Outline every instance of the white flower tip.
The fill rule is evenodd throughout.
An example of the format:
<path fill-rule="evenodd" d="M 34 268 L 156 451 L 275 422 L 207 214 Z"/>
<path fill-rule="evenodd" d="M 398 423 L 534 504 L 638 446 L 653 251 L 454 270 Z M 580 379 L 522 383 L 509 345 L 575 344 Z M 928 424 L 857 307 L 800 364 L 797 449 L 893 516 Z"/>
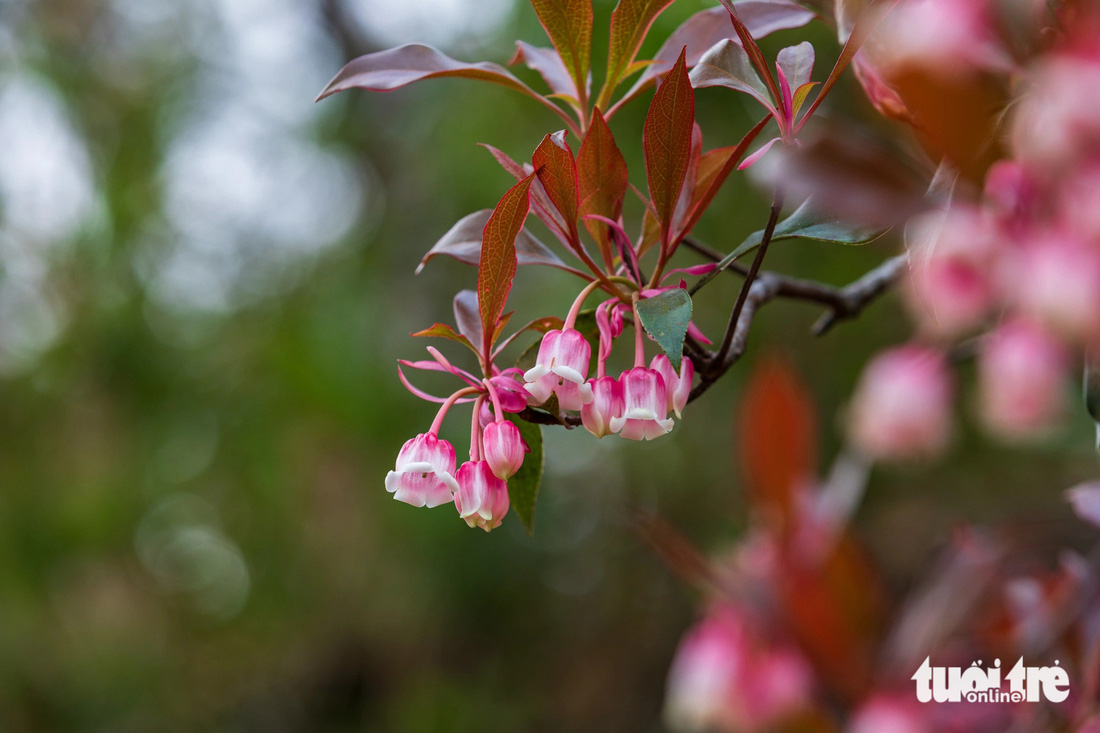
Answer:
<path fill-rule="evenodd" d="M 523 374 L 525 382 L 530 383 L 536 382 L 545 375 L 550 373 L 550 368 L 542 364 L 537 364 Z"/>
<path fill-rule="evenodd" d="M 591 389 L 590 385 L 585 384 L 585 377 L 577 370 L 567 366 L 559 365 L 555 365 L 550 370 L 556 375 L 566 380 L 577 384 L 587 388 L 590 396 L 591 394 Z"/>

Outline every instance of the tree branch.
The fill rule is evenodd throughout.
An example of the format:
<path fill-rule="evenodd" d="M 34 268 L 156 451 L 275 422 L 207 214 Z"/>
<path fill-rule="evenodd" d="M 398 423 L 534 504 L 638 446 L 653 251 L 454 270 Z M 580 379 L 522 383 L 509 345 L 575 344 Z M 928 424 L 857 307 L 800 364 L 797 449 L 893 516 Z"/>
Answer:
<path fill-rule="evenodd" d="M 783 204 L 783 194 L 777 186 L 774 192 L 768 221 L 755 256 L 749 269 L 733 309 L 721 344 L 711 361 L 710 366 L 719 365 L 724 363 L 740 321 L 740 317 L 750 291 L 756 278 L 772 238 Z"/>

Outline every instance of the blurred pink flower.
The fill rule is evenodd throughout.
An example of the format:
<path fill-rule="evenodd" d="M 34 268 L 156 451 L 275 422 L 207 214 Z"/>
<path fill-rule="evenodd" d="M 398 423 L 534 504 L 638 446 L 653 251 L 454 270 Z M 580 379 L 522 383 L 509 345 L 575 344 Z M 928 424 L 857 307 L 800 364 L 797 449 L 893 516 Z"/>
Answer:
<path fill-rule="evenodd" d="M 987 336 L 978 359 L 981 416 L 991 430 L 1010 438 L 1026 437 L 1049 431 L 1061 417 L 1065 406 L 1067 360 L 1062 346 L 1046 332 L 1031 322 L 1016 320 L 1004 324 Z"/>
<path fill-rule="evenodd" d="M 846 729 L 846 733 L 934 733 L 928 721 L 929 717 L 928 712 L 915 698 L 911 690 L 906 693 L 889 694 L 883 693 L 877 694 L 862 704 L 853 715 Z"/>
<path fill-rule="evenodd" d="M 1007 57 L 998 43 L 987 0 L 901 0 L 884 20 L 878 36 L 876 61 L 891 71 L 908 66 L 927 68 L 945 76 L 965 74 L 975 69 L 1001 69 L 1007 65 Z"/>
<path fill-rule="evenodd" d="M 762 641 L 757 630 L 750 627 L 740 611 L 727 604 L 715 608 L 682 639 L 671 668 L 667 689 L 665 715 L 669 726 L 678 731 L 704 731 L 708 730 L 755 731 L 767 729 L 808 705 L 812 698 L 813 688 L 812 670 L 800 653 L 785 645 L 770 645 Z"/>
<path fill-rule="evenodd" d="M 1100 64 L 1094 59 L 1061 55 L 1042 63 L 1031 76 L 1027 91 L 1015 107 L 1010 128 L 1011 143 L 1015 155 L 1026 164 L 1051 175 L 1067 167 L 1075 166 L 1080 162 L 1083 151 L 1100 147 L 1100 95 L 1086 91 L 1100 88 Z"/>
<path fill-rule="evenodd" d="M 1049 232 L 1038 236 L 1026 244 L 1004 270 L 1002 283 L 1006 296 L 1017 303 L 1019 310 L 1067 337 L 1086 343 L 1100 334 L 1100 248 L 1090 246 L 1070 234 Z"/>
<path fill-rule="evenodd" d="M 849 424 L 850 435 L 856 447 L 870 459 L 898 459 L 935 456 L 945 448 L 951 434 L 952 380 L 943 354 L 936 350 L 915 345 L 908 345 L 883 352 L 873 359 L 864 370 L 850 405 Z"/>
<path fill-rule="evenodd" d="M 946 214 L 930 214 L 910 224 L 910 272 L 904 292 L 909 309 L 928 332 L 944 335 L 957 335 L 981 324 L 994 302 L 995 287 L 991 277 L 992 266 L 997 252 L 994 239 L 995 232 L 983 212 L 971 206 L 956 205 Z"/>

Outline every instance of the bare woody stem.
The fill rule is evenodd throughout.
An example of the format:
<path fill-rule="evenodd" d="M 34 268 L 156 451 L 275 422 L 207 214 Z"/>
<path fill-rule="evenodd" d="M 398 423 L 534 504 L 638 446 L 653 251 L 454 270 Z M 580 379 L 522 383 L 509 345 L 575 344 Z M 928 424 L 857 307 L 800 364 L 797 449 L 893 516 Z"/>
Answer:
<path fill-rule="evenodd" d="M 723 364 L 728 353 L 744 307 L 750 291 L 757 276 L 771 240 L 782 209 L 784 196 L 781 190 L 777 187 L 774 193 L 768 221 L 755 256 L 747 274 L 731 314 L 722 342 L 710 365 L 717 366 Z"/>

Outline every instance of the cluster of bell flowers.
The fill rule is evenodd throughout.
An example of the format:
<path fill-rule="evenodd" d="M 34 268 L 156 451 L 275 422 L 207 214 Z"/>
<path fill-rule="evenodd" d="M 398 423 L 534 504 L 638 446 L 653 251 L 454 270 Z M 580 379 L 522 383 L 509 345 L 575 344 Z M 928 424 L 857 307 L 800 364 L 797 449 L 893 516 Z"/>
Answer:
<path fill-rule="evenodd" d="M 510 508 L 507 481 L 518 472 L 529 449 L 515 424 L 504 416 L 546 404 L 554 396 L 559 410 L 579 412 L 583 426 L 598 438 L 613 434 L 632 440 L 652 440 L 670 432 L 675 424 L 669 413 L 681 417 L 690 394 L 694 373 L 693 361 L 683 356 L 678 373 L 667 355 L 659 354 L 646 365 L 644 351 L 645 333 L 635 312 L 635 365 L 616 378 L 606 374 L 606 362 L 613 340 L 622 333 L 624 302 L 613 300 L 601 305 L 600 349 L 596 377 L 588 378 L 592 356 L 589 340 L 575 327 L 581 304 L 592 291 L 591 287 L 581 292 L 561 327 L 543 334 L 534 366 L 524 372 L 518 369 L 494 370 L 495 376 L 477 381 L 471 375 L 450 365 L 438 352 L 428 349 L 444 368 L 470 384 L 444 400 L 429 430 L 407 441 L 398 453 L 395 468 L 386 475 L 385 486 L 395 499 L 418 507 L 435 507 L 451 502 L 468 525 L 489 531 L 499 526 Z M 438 435 L 445 417 L 454 404 L 473 401 L 469 461 L 457 467 L 456 452 L 452 444 Z"/>
<path fill-rule="evenodd" d="M 631 440 L 652 440 L 670 432 L 675 424 L 669 412 L 681 417 L 690 392 L 694 369 L 691 359 L 683 356 L 678 375 L 667 356 L 659 353 L 645 366 L 641 327 L 637 327 L 639 344 L 635 366 L 616 377 L 605 375 L 604 360 L 600 358 L 597 377 L 587 379 L 591 357 L 591 346 L 580 332 L 568 325 L 563 329 L 549 332 L 542 338 L 535 366 L 524 373 L 526 388 L 534 405 L 542 405 L 555 395 L 560 409 L 580 411 L 583 426 L 598 439 L 614 433 Z"/>
<path fill-rule="evenodd" d="M 489 531 L 499 526 L 510 507 L 507 482 L 521 467 L 528 448 L 517 426 L 504 417 L 506 411 L 516 412 L 523 408 L 506 404 L 509 397 L 514 401 L 517 389 L 503 397 L 496 383 L 515 380 L 506 375 L 483 380 L 481 387 L 468 387 L 458 391 L 444 402 L 428 432 L 419 434 L 405 443 L 397 457 L 395 468 L 386 475 L 385 486 L 395 499 L 418 507 L 434 507 L 453 502 L 460 516 L 468 525 Z M 466 396 L 477 392 L 483 388 L 484 392 L 476 397 L 473 408 L 469 460 L 456 468 L 456 453 L 452 444 L 438 435 L 444 418 L 450 408 Z M 487 395 L 494 406 L 492 413 L 482 410 Z"/>

